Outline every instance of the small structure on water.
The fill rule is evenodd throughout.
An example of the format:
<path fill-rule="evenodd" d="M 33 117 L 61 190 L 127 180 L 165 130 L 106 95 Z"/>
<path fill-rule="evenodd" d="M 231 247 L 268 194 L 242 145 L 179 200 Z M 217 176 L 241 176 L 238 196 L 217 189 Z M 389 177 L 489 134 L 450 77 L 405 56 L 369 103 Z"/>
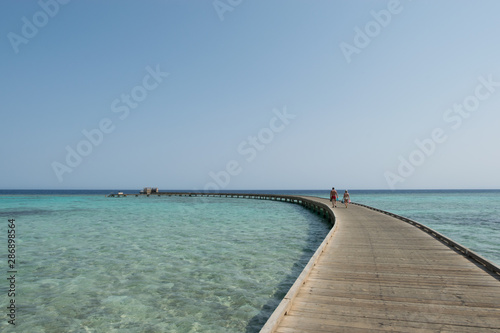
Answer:
<path fill-rule="evenodd" d="M 141 192 L 140 190 L 140 194 L 149 194 L 147 195 L 152 194 L 159 193 L 159 189 L 157 188 L 145 187 Z"/>

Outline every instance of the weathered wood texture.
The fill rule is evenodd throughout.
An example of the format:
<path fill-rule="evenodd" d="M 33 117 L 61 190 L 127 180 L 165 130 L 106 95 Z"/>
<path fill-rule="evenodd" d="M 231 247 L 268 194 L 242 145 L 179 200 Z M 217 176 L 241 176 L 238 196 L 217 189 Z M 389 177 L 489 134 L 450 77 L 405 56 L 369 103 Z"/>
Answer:
<path fill-rule="evenodd" d="M 276 322 L 280 324 L 271 330 L 279 333 L 302 332 L 370 332 L 387 331 L 410 332 L 500 332 L 500 280 L 494 275 L 420 229 L 393 217 L 361 206 L 351 205 L 346 209 L 342 204 L 334 209 L 337 226 L 333 237 L 317 260 L 306 280 L 299 289 L 286 315 Z M 327 199 L 316 199 L 327 204 Z"/>

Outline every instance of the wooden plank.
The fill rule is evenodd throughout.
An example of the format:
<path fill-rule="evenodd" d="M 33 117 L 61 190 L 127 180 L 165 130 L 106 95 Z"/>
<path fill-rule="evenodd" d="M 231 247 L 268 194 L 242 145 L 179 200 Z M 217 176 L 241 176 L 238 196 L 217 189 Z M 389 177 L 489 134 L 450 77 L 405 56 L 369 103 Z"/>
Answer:
<path fill-rule="evenodd" d="M 296 320 L 285 322 L 275 332 L 287 333 L 334 332 L 385 332 L 389 331 L 406 332 L 475 332 L 487 332 L 489 333 L 498 332 L 497 328 L 491 328 L 466 325 L 436 323 L 428 321 L 407 321 L 393 320 L 385 318 L 380 318 L 375 321 L 372 318 L 360 316 L 356 317 L 347 317 L 342 315 L 298 314 L 301 316 L 290 315 L 291 318 L 297 317 Z M 294 323 L 290 327 L 290 322 Z"/>
<path fill-rule="evenodd" d="M 401 302 L 405 301 L 413 303 L 454 305 L 464 305 L 474 307 L 486 307 L 493 308 L 498 305 L 499 294 L 493 295 L 486 290 L 475 290 L 473 296 L 460 293 L 460 289 L 443 288 L 437 295 L 435 289 L 420 289 L 417 291 L 411 287 L 378 286 L 371 284 L 352 284 L 345 286 L 338 284 L 336 288 L 327 289 L 318 287 L 318 288 L 313 287 L 303 288 L 301 291 L 301 297 L 302 293 L 314 295 L 319 295 L 333 299 L 338 298 L 346 298 L 374 300 L 396 301 Z"/>

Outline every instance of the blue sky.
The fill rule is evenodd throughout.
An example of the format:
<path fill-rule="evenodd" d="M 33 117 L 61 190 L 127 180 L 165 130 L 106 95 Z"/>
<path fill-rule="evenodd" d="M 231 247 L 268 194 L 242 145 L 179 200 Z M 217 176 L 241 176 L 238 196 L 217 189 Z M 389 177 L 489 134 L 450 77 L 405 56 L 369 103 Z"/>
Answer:
<path fill-rule="evenodd" d="M 138 189 L 148 185 L 168 189 L 317 189 L 333 187 L 355 189 L 500 188 L 500 153 L 500 57 L 498 1 L 393 1 L 235 1 L 80 1 L 47 0 L 41 1 L 4 1 L 0 3 L 1 64 L 0 189 Z"/>

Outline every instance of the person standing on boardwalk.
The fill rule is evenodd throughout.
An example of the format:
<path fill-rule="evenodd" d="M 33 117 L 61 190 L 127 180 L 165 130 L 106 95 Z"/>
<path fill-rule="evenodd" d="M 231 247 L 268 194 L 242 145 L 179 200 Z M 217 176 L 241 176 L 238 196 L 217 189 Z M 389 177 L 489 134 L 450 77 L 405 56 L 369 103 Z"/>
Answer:
<path fill-rule="evenodd" d="M 350 196 L 348 192 L 348 190 L 345 190 L 343 197 L 343 201 L 345 205 L 346 209 L 350 200 Z"/>
<path fill-rule="evenodd" d="M 330 200 L 332 203 L 332 207 L 336 207 L 336 203 L 338 196 L 338 194 L 334 187 L 332 187 L 332 189 L 330 193 Z"/>

